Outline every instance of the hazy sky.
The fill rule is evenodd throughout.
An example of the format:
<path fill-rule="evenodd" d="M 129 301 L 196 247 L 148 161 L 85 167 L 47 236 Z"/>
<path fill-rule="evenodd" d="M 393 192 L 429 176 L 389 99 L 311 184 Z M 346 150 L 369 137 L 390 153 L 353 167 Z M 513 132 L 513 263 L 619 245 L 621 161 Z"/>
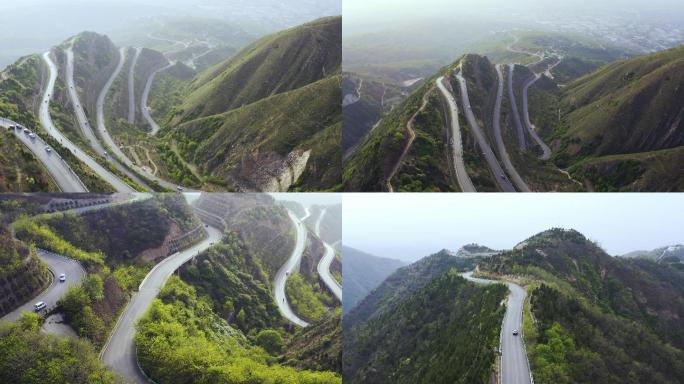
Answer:
<path fill-rule="evenodd" d="M 648 1 L 636 0 L 513 0 L 352 0 L 343 0 L 343 13 L 345 26 L 344 35 L 350 35 L 376 24 L 382 25 L 403 20 L 408 21 L 415 21 L 422 18 L 457 19 L 466 16 L 483 18 L 494 17 L 500 21 L 502 17 L 511 22 L 521 21 L 526 16 L 538 15 L 542 17 L 546 14 L 563 14 L 571 17 L 575 15 L 590 15 L 600 13 L 611 13 L 632 14 L 636 20 L 647 15 L 657 14 L 663 16 L 680 17 L 684 12 L 684 0 L 652 0 Z"/>
<path fill-rule="evenodd" d="M 496 249 L 506 249 L 539 232 L 554 227 L 574 228 L 591 239 L 598 241 L 609 254 L 621 254 L 640 249 L 650 249 L 684 242 L 684 194 L 594 194 L 539 193 L 529 194 L 343 194 L 343 244 L 375 255 L 413 261 L 445 248 L 455 250 L 468 243 L 476 242 Z"/>
<path fill-rule="evenodd" d="M 239 27 L 253 34 L 259 35 L 291 27 L 324 16 L 341 14 L 341 0 L 138 0 L 0 0 L 0 70 L 24 55 L 32 53 L 40 53 L 74 35 L 86 30 L 110 35 L 144 27 L 150 23 L 150 18 L 166 18 L 199 17 L 218 19 Z"/>

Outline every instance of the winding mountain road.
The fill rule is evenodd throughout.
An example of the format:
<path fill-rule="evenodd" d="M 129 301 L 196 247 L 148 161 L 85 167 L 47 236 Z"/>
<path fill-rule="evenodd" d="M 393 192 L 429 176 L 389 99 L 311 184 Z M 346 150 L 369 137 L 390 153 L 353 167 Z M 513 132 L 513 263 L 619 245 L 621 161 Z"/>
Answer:
<path fill-rule="evenodd" d="M 33 312 L 35 303 L 42 301 L 46 303 L 47 308 L 54 308 L 58 302 L 70 287 L 77 285 L 86 275 L 85 271 L 82 267 L 79 262 L 45 250 L 37 249 L 37 254 L 43 262 L 47 264 L 50 271 L 53 275 L 53 279 L 51 285 L 37 296 L 18 308 L 4 316 L 0 320 L 17 321 L 23 312 Z M 58 278 L 63 272 L 66 276 L 66 282 L 59 282 Z"/>
<path fill-rule="evenodd" d="M 98 154 L 104 154 L 105 150 L 91 126 L 79 98 L 74 79 L 74 62 L 73 45 L 66 50 L 67 62 L 67 67 L 66 74 L 68 90 L 80 128 L 86 138 L 89 142 L 91 148 Z M 121 71 L 125 58 L 125 51 L 121 49 L 119 59 L 117 66 L 98 96 L 96 107 L 96 122 L 105 139 L 111 141 L 108 145 L 114 148 L 113 142 L 109 136 L 104 124 L 104 103 L 105 97 L 113 82 Z M 149 189 L 149 186 L 133 172 L 124 166 L 115 158 L 108 158 L 113 166 L 119 171 L 124 174 L 137 183 Z M 122 179 L 121 183 L 126 184 Z"/>
<path fill-rule="evenodd" d="M 497 151 L 502 162 L 508 174 L 520 192 L 530 192 L 529 188 L 517 171 L 511 161 L 504 143 L 500 125 L 501 115 L 501 108 L 503 93 L 503 86 L 504 82 L 501 67 L 498 63 L 495 67 L 498 78 L 498 83 L 497 96 L 494 109 L 493 125 L 493 129 L 497 147 Z"/>
<path fill-rule="evenodd" d="M 527 80 L 523 86 L 522 95 L 522 100 L 523 114 L 526 127 L 529 133 L 537 144 L 542 148 L 543 154 L 539 158 L 542 160 L 549 160 L 551 156 L 551 150 L 549 146 L 540 138 L 536 131 L 535 126 L 531 123 L 529 115 L 528 100 L 528 93 L 529 89 L 535 82 L 541 78 L 541 74 L 535 74 L 534 76 Z"/>
<path fill-rule="evenodd" d="M 142 48 L 135 48 L 135 52 L 130 65 L 128 75 L 128 99 L 129 103 L 128 110 L 128 121 L 130 125 L 135 123 L 136 108 L 135 101 L 135 70 Z"/>
<path fill-rule="evenodd" d="M 153 118 L 150 113 L 147 103 L 151 87 L 157 74 L 173 66 L 176 63 L 170 62 L 169 64 L 151 73 L 146 83 L 143 93 L 141 101 L 141 109 L 143 116 L 151 128 L 150 135 L 155 135 L 161 128 Z"/>
<path fill-rule="evenodd" d="M 517 284 L 506 282 L 510 292 L 507 303 L 506 312 L 502 326 L 500 343 L 501 347 L 501 384 L 529 384 L 533 383 L 522 332 L 523 326 L 522 314 L 526 293 L 524 289 Z M 501 283 L 501 281 L 495 281 L 472 277 L 472 271 L 461 275 L 466 279 L 479 284 L 486 284 Z M 520 332 L 518 336 L 512 334 L 514 330 Z"/>
<path fill-rule="evenodd" d="M 335 257 L 335 252 L 332 246 L 322 240 L 325 250 L 325 254 L 320 260 L 317 266 L 317 270 L 318 274 L 322 279 L 326 285 L 339 301 L 341 302 L 342 298 L 342 288 L 335 278 L 330 274 L 330 267 Z M 315 233 L 320 239 L 320 225 L 327 209 L 323 208 L 321 211 L 315 225 Z"/>
<path fill-rule="evenodd" d="M 219 230 L 212 227 L 206 227 L 208 235 L 206 239 L 183 251 L 171 255 L 156 265 L 147 275 L 141 284 L 138 291 L 131 299 L 125 308 L 101 353 L 101 360 L 115 371 L 133 382 L 142 384 L 150 382 L 138 366 L 134 339 L 136 331 L 135 326 L 136 321 L 144 315 L 153 300 L 158 294 L 166 281 L 180 266 L 211 246 L 214 242 L 218 242 L 223 235 Z"/>
<path fill-rule="evenodd" d="M 130 169 L 134 170 L 145 177 L 156 182 L 163 187 L 169 190 L 175 190 L 176 185 L 160 178 L 138 166 L 128 158 L 114 141 L 106 127 L 104 117 L 104 102 L 113 82 L 118 76 L 122 68 L 125 61 L 125 48 L 120 48 L 120 59 L 115 70 L 106 84 L 103 88 L 98 98 L 97 107 L 97 122 L 98 128 L 105 144 L 117 160 L 123 163 Z"/>
<path fill-rule="evenodd" d="M 458 184 L 463 192 L 476 192 L 476 189 L 467 173 L 463 157 L 463 150 L 457 104 L 450 89 L 445 86 L 446 79 L 443 75 L 436 80 L 437 86 L 448 105 L 450 114 L 448 119 L 451 132 L 450 139 L 450 143 L 452 155 L 452 161 Z"/>
<path fill-rule="evenodd" d="M 274 298 L 281 314 L 290 322 L 301 327 L 306 327 L 310 324 L 303 320 L 296 315 L 289 305 L 285 291 L 287 277 L 294 272 L 298 271 L 302 255 L 306 247 L 307 231 L 303 222 L 310 216 L 310 212 L 308 208 L 304 208 L 306 213 L 304 217 L 300 219 L 295 216 L 292 212 L 288 210 L 288 214 L 296 229 L 296 234 L 295 247 L 290 257 L 282 267 L 277 272 L 274 281 Z"/>
<path fill-rule="evenodd" d="M 508 177 L 504 172 L 488 142 L 476 119 L 469 101 L 466 79 L 459 73 L 455 74 L 460 84 L 461 95 L 461 99 L 465 111 L 465 115 L 478 143 L 480 148 L 497 183 L 504 192 L 514 192 L 516 191 Z"/>
<path fill-rule="evenodd" d="M 58 70 L 56 65 L 50 57 L 49 51 L 42 55 L 44 61 L 48 67 L 49 77 L 48 82 L 39 111 L 39 116 L 41 124 L 47 133 L 62 144 L 65 148 L 69 150 L 82 162 L 90 168 L 104 180 L 115 188 L 119 192 L 134 192 L 134 189 L 114 175 L 68 139 L 62 132 L 55 127 L 50 116 L 49 109 L 49 105 L 57 77 Z"/>
<path fill-rule="evenodd" d="M 55 150 L 47 151 L 48 145 L 44 140 L 34 133 L 36 137 L 32 139 L 23 131 L 25 127 L 13 121 L 0 117 L 0 126 L 7 128 L 10 126 L 19 127 L 12 130 L 16 138 L 32 152 L 35 156 L 44 166 L 61 191 L 69 193 L 79 193 L 88 192 L 88 189 L 70 167 Z"/>

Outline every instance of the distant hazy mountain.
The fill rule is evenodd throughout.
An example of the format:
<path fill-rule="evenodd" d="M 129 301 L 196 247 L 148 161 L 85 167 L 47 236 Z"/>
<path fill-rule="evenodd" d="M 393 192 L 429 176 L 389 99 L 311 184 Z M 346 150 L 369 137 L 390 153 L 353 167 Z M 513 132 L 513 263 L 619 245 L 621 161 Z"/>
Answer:
<path fill-rule="evenodd" d="M 643 250 L 633 251 L 620 256 L 620 257 L 631 258 L 642 258 L 654 260 L 659 262 L 680 263 L 684 263 L 684 245 L 680 244 L 657 248 L 649 251 Z"/>
<path fill-rule="evenodd" d="M 372 290 L 385 280 L 392 273 L 405 264 L 401 261 L 393 259 L 380 257 L 369 254 L 347 246 L 342 246 L 343 268 L 343 315 L 348 312 Z"/>
<path fill-rule="evenodd" d="M 487 383 L 492 366 L 495 361 L 499 330 L 505 309 L 502 304 L 507 294 L 507 288 L 501 284 L 479 285 L 468 282 L 459 276 L 458 267 L 466 259 L 455 257 L 451 252 L 444 250 L 396 271 L 343 318 L 343 379 L 350 382 L 367 383 Z"/>

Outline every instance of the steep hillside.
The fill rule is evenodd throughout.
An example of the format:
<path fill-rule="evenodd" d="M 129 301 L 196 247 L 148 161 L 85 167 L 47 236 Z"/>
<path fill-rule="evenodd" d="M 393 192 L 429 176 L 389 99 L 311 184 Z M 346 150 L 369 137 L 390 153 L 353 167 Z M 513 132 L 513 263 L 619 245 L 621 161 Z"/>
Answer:
<path fill-rule="evenodd" d="M 342 372 L 342 340 L 341 313 L 338 311 L 323 321 L 302 329 L 297 332 L 287 343 L 283 357 L 284 364 L 293 366 L 301 369 L 326 370 L 337 372 Z"/>
<path fill-rule="evenodd" d="M 399 268 L 383 281 L 378 287 L 374 289 L 350 311 L 343 317 L 343 329 L 349 329 L 355 324 L 369 320 L 381 313 L 392 310 L 404 300 L 413 293 L 422 288 L 434 279 L 453 268 L 459 268 L 462 260 L 455 257 L 448 251 L 442 250 L 440 252 L 424 258 L 412 264 Z"/>
<path fill-rule="evenodd" d="M 562 103 L 566 115 L 560 129 L 556 134 L 556 162 L 564 166 L 571 166 L 571 172 L 591 184 L 597 190 L 658 190 L 662 191 L 681 190 L 684 185 L 683 177 L 671 163 L 681 164 L 682 153 L 681 148 L 684 144 L 684 109 L 679 101 L 684 97 L 684 46 L 617 62 L 606 66 L 569 84 L 562 92 Z"/>
<path fill-rule="evenodd" d="M 0 117 L 12 120 L 34 130 L 39 125 L 34 111 L 40 102 L 41 70 L 41 61 L 38 55 L 23 57 L 0 73 Z M 56 192 L 58 188 L 44 167 L 26 147 L 15 137 L 13 132 L 2 128 L 0 134 L 0 192 Z"/>
<path fill-rule="evenodd" d="M 18 323 L 0 323 L 0 381 L 7 383 L 66 382 L 75 383 L 88 383 L 113 384 L 122 382 L 123 378 L 114 373 L 110 368 L 104 366 L 99 360 L 96 352 L 92 345 L 83 340 L 46 334 L 40 331 L 41 321 L 37 314 L 25 313 Z"/>
<path fill-rule="evenodd" d="M 263 267 L 263 261 L 250 252 L 234 232 L 228 232 L 221 242 L 200 255 L 191 263 L 184 265 L 179 272 L 180 277 L 194 287 L 201 296 L 205 296 L 210 300 L 217 315 L 224 319 L 232 326 L 253 335 L 264 329 L 271 328 L 278 328 L 284 325 L 283 319 L 279 313 L 272 295 L 271 278 Z"/>
<path fill-rule="evenodd" d="M 533 324 L 526 320 L 525 330 L 535 382 L 546 383 L 588 383 L 597 381 L 611 383 L 627 382 L 638 383 L 648 379 L 660 383 L 681 381 L 684 376 L 684 365 L 682 361 L 684 342 L 684 273 L 666 265 L 659 265 L 649 260 L 627 260 L 609 256 L 599 247 L 574 230 L 553 229 L 534 236 L 519 244 L 514 250 L 501 253 L 480 264 L 480 270 L 498 275 L 522 275 L 529 283 L 531 311 L 537 322 Z"/>
<path fill-rule="evenodd" d="M 502 165 L 503 157 L 498 147 L 494 130 L 494 113 L 498 87 L 498 78 L 495 66 L 487 57 L 468 53 L 442 69 L 434 76 L 425 80 L 404 102 L 385 115 L 375 128 L 363 138 L 356 150 L 345 159 L 343 177 L 345 189 L 349 191 L 376 191 L 387 189 L 386 182 L 391 175 L 393 189 L 400 192 L 441 191 L 460 191 L 454 169 L 455 162 L 449 112 L 446 101 L 436 85 L 436 80 L 441 76 L 445 77 L 452 89 L 451 93 L 457 104 L 459 118 L 458 123 L 462 143 L 464 168 L 477 191 L 499 191 L 498 175 L 493 174 L 488 165 L 475 133 L 464 116 L 465 109 L 459 83 L 455 73 L 461 73 L 466 81 L 470 105 L 476 121 L 482 131 L 487 146 L 494 152 L 496 160 Z M 513 166 L 530 189 L 541 191 L 577 191 L 577 185 L 551 163 L 537 160 L 539 149 L 532 144 L 528 150 L 519 149 L 511 103 L 507 92 L 502 92 L 500 124 L 503 144 Z M 517 66 L 513 78 L 514 93 L 519 112 L 522 108 L 520 93 L 524 83 L 532 74 L 526 67 Z M 503 81 L 508 82 L 508 68 L 503 68 Z M 415 135 L 412 142 L 409 126 Z"/>
<path fill-rule="evenodd" d="M 340 138 L 342 121 L 340 101 L 341 97 L 341 17 L 325 18 L 262 38 L 226 61 L 204 71 L 189 81 L 163 79 L 165 88 L 153 87 L 150 102 L 154 109 L 155 118 L 165 126 L 160 133 L 164 144 L 162 150 L 187 165 L 199 179 L 221 189 L 244 191 L 286 191 L 339 189 L 341 162 Z"/>
<path fill-rule="evenodd" d="M 507 294 L 507 288 L 501 284 L 481 286 L 468 282 L 452 269 L 436 275 L 431 275 L 424 285 L 412 292 L 404 292 L 401 301 L 390 307 L 379 306 L 376 316 L 366 321 L 356 324 L 350 329 L 345 328 L 343 344 L 344 348 L 343 377 L 345 381 L 371 383 L 488 383 L 495 360 L 499 332 L 505 309 L 502 303 Z M 381 291 L 377 290 L 369 298 Z"/>
<path fill-rule="evenodd" d="M 367 77 L 362 77 L 354 73 L 344 73 L 342 85 L 343 97 L 343 108 L 344 124 L 342 138 L 342 147 L 345 154 L 350 153 L 362 139 L 380 119 L 385 113 L 389 111 L 406 97 L 411 87 L 404 89 L 393 83 Z"/>
<path fill-rule="evenodd" d="M 273 382 L 318 383 L 325 384 L 340 383 L 341 379 L 335 372 L 300 370 L 275 363 L 273 354 L 277 352 L 273 343 L 258 344 L 249 339 L 240 331 L 232 327 L 213 312 L 212 306 L 205 298 L 198 296 L 194 288 L 186 284 L 176 277 L 172 277 L 167 282 L 144 317 L 139 322 L 137 328 L 136 343 L 140 365 L 157 383 L 173 383 L 184 382 L 222 384 L 255 382 L 260 383 Z M 173 328 L 173 332 L 164 331 Z"/>
<path fill-rule="evenodd" d="M 82 103 L 92 126 L 96 127 L 96 103 L 100 92 L 114 70 L 119 60 L 119 51 L 109 37 L 92 32 L 83 32 L 73 38 L 74 66 L 74 81 Z M 61 74 L 65 72 L 66 62 L 59 65 Z M 67 49 L 71 42 L 66 42 L 61 45 Z"/>
<path fill-rule="evenodd" d="M 387 258 L 378 257 L 346 246 L 342 246 L 343 263 L 342 273 L 343 275 L 343 314 L 347 314 L 353 308 L 369 293 L 386 279 L 390 275 L 405 264 L 401 261 Z"/>
<path fill-rule="evenodd" d="M 263 38 L 247 47 L 230 59 L 204 72 L 191 83 L 191 92 L 181 107 L 180 121 L 187 121 L 207 116 L 215 115 L 281 93 L 296 89 L 320 80 L 332 74 L 339 73 L 341 60 L 341 17 L 322 19 Z"/>
<path fill-rule="evenodd" d="M 0 300 L 0 317 L 5 315 L 35 296 L 50 284 L 52 277 L 47 267 L 38 257 L 35 251 L 26 244 L 13 238 L 10 230 L 4 224 L 0 224 L 0 282 L 0 288 L 5 293 Z"/>

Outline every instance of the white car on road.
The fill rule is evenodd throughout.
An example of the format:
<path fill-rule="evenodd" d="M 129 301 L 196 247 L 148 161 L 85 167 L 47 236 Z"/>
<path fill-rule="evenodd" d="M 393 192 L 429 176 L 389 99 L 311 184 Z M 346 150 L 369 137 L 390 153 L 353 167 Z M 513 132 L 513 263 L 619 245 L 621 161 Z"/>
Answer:
<path fill-rule="evenodd" d="M 46 308 L 46 306 L 45 302 L 40 301 L 34 305 L 34 309 L 37 313 L 38 312 Z"/>
<path fill-rule="evenodd" d="M 66 276 L 63 272 L 61 275 L 60 273 L 59 280 L 61 282 L 65 282 L 66 280 Z"/>

